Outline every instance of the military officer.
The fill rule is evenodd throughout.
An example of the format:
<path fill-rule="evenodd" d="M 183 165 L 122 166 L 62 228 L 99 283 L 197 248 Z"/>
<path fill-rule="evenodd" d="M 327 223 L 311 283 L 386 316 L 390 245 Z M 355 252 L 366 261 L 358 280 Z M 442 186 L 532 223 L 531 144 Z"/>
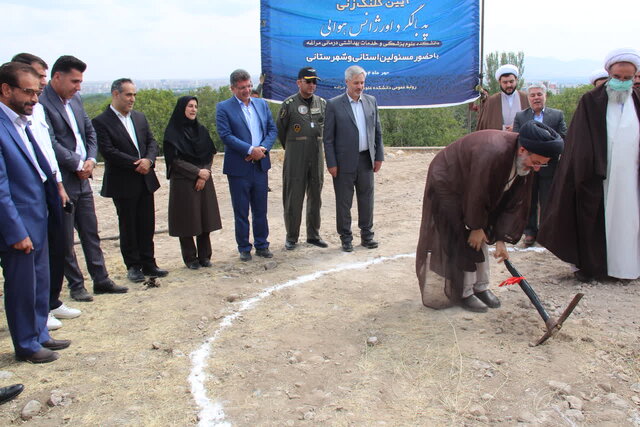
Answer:
<path fill-rule="evenodd" d="M 306 224 L 308 243 L 323 248 L 329 246 L 319 236 L 320 221 L 321 193 L 323 184 L 324 162 L 322 135 L 324 121 L 326 101 L 313 93 L 316 91 L 318 77 L 315 69 L 311 67 L 303 67 L 298 74 L 297 84 L 299 91 L 285 100 L 282 104 L 277 121 L 278 136 L 285 151 L 283 174 L 283 198 L 286 233 L 285 249 L 292 250 L 296 247 L 299 235 L 305 191 L 307 195 Z"/>

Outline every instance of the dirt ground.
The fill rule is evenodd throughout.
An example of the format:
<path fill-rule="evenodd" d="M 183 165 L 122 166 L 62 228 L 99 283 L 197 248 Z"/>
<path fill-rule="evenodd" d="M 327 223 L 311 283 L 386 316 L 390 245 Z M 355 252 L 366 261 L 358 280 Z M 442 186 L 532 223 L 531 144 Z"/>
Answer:
<path fill-rule="evenodd" d="M 295 251 L 285 251 L 281 191 L 282 153 L 273 152 L 269 199 L 270 239 L 274 262 L 255 257 L 250 263 L 240 262 L 235 248 L 232 211 L 225 177 L 221 175 L 221 155 L 216 158 L 213 172 L 225 228 L 212 234 L 214 267 L 195 271 L 184 268 L 177 239 L 166 235 L 168 186 L 161 163 L 157 169 L 162 185 L 156 196 L 156 252 L 159 265 L 171 272 L 156 289 L 128 283 L 116 239 L 118 221 L 111 201 L 98 196 L 103 168 L 99 168 L 94 183 L 96 206 L 110 277 L 131 289 L 125 295 L 98 295 L 92 303 L 73 302 L 63 290 L 65 302 L 84 311 L 80 318 L 63 321 L 64 327 L 51 335 L 74 341 L 57 362 L 37 366 L 15 361 L 4 314 L 0 315 L 0 386 L 21 381 L 27 388 L 17 399 L 0 407 L 1 425 L 146 426 L 222 425 L 249 426 L 385 426 L 484 425 L 640 425 L 640 354 L 638 306 L 640 281 L 581 284 L 574 280 L 568 267 L 546 251 L 513 251 L 510 259 L 529 280 L 551 313 L 559 314 L 577 292 L 586 294 L 559 334 L 541 347 L 528 345 L 544 333 L 540 317 L 517 286 L 497 288 L 498 283 L 510 276 L 503 265 L 492 264 L 492 286 L 502 301 L 502 308 L 476 315 L 457 308 L 437 311 L 422 307 L 413 265 L 425 178 L 433 152 L 387 149 L 387 159 L 376 179 L 375 233 L 381 247 L 372 251 L 356 245 L 354 253 L 341 253 L 335 229 L 335 207 L 331 179 L 325 176 L 322 236 L 331 246 L 325 250 L 302 243 Z M 211 338 L 204 382 L 208 402 L 220 411 L 213 417 L 201 411 L 190 390 L 191 354 Z M 264 295 L 250 307 L 241 305 L 265 289 L 320 271 L 315 277 Z M 19 417 L 23 406 L 34 398 L 44 405 L 37 416 L 26 422 Z M 47 401 L 56 389 L 58 406 L 47 406 Z M 371 337 L 377 337 L 376 345 L 366 344 Z"/>

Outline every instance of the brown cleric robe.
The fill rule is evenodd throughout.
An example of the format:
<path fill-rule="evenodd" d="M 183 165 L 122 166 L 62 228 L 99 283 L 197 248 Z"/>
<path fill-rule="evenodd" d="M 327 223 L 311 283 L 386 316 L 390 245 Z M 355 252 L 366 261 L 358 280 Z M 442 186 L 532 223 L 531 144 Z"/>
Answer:
<path fill-rule="evenodd" d="M 494 129 L 499 130 L 503 130 L 502 102 L 501 91 L 495 94 L 488 97 L 481 105 L 477 123 L 476 130 Z M 526 93 L 519 91 L 520 99 L 520 105 L 522 110 L 528 108 L 529 104 Z"/>
<path fill-rule="evenodd" d="M 528 218 L 532 181 L 532 173 L 525 176 L 514 175 L 514 163 L 517 151 L 517 133 L 493 130 L 485 130 L 472 133 L 456 141 L 436 155 L 429 168 L 423 202 L 422 219 L 416 257 L 416 270 L 424 306 L 442 308 L 458 302 L 462 297 L 463 271 L 476 271 L 475 263 L 484 262 L 482 251 L 476 251 L 466 244 L 470 230 L 483 228 L 490 243 L 500 240 L 509 243 L 516 243 L 520 238 Z M 512 185 L 505 191 L 508 184 Z"/>
<path fill-rule="evenodd" d="M 561 157 L 550 192 L 545 213 L 541 221 L 538 242 L 564 261 L 571 263 L 591 277 L 602 277 L 607 275 L 607 262 L 603 182 L 607 174 L 607 126 L 606 119 L 608 99 L 605 86 L 603 85 L 588 92 L 582 96 L 572 119 L 565 141 L 564 153 Z M 632 94 L 636 110 L 640 117 L 640 91 L 634 89 Z"/>

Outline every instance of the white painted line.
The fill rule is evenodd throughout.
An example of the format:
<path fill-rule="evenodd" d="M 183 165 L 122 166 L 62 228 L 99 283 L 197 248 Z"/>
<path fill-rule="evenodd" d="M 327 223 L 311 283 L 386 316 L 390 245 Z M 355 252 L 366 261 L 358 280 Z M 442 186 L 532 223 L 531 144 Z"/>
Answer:
<path fill-rule="evenodd" d="M 237 310 L 223 318 L 214 334 L 210 337 L 197 349 L 190 354 L 192 368 L 188 379 L 191 385 L 191 392 L 197 405 L 201 408 L 199 415 L 199 426 L 230 427 L 230 423 L 226 421 L 223 407 L 220 402 L 212 402 L 208 396 L 205 384 L 207 377 L 206 371 L 207 361 L 212 351 L 212 345 L 218 338 L 223 330 L 231 326 L 241 313 L 250 309 L 257 303 L 269 296 L 276 291 L 310 282 L 329 274 L 350 270 L 363 269 L 371 265 L 402 258 L 415 257 L 414 253 L 384 257 L 380 257 L 367 261 L 355 263 L 340 265 L 328 270 L 320 271 L 298 277 L 289 281 L 266 288 L 257 295 L 248 299 L 241 301 Z"/>
<path fill-rule="evenodd" d="M 538 247 L 534 246 L 525 248 L 521 248 L 513 246 L 506 247 L 508 252 L 531 252 L 542 253 L 547 252 L 547 249 L 543 247 Z M 495 251 L 495 247 L 490 247 L 488 252 L 493 252 Z"/>

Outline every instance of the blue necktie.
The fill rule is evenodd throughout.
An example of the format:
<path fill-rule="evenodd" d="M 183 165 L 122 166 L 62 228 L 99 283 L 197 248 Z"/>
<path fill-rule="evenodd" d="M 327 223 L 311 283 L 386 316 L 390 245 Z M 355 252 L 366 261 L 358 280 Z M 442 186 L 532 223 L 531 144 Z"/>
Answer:
<path fill-rule="evenodd" d="M 47 180 L 54 179 L 49 163 L 44 156 L 28 125 L 25 125 L 25 132 L 29 141 L 31 142 L 36 158 L 38 164 L 47 177 Z"/>

